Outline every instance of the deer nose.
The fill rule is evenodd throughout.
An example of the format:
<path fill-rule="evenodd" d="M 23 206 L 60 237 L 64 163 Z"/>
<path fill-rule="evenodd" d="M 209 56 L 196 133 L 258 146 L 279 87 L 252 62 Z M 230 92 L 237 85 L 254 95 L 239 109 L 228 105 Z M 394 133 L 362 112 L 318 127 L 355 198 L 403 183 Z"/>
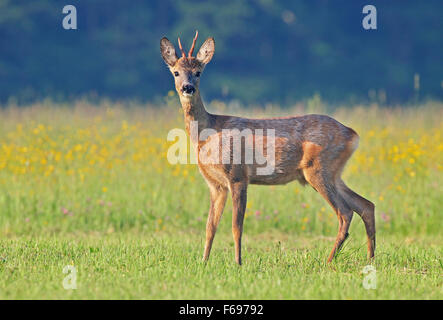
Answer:
<path fill-rule="evenodd" d="M 195 89 L 194 86 L 193 86 L 189 84 L 185 85 L 182 88 L 182 90 L 184 93 L 191 94 L 195 93 Z"/>

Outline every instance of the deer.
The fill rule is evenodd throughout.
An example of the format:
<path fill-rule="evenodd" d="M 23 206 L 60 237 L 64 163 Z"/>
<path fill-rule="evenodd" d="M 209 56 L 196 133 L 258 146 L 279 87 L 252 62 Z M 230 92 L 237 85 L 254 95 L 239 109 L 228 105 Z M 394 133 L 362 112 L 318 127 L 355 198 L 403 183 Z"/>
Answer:
<path fill-rule="evenodd" d="M 373 259 L 376 244 L 375 235 L 375 207 L 373 203 L 353 191 L 343 182 L 341 175 L 346 163 L 356 149 L 359 143 L 359 136 L 355 131 L 327 115 L 313 114 L 285 117 L 254 119 L 209 113 L 204 106 L 199 89 L 200 78 L 207 64 L 212 60 L 215 50 L 215 41 L 213 37 L 207 37 L 194 58 L 193 54 L 198 36 L 197 30 L 190 49 L 186 55 L 179 37 L 178 41 L 181 57 L 177 56 L 174 45 L 164 36 L 159 43 L 162 57 L 174 78 L 176 90 L 183 110 L 185 126 L 193 147 L 198 155 L 197 164 L 200 172 L 209 187 L 210 207 L 206 224 L 206 235 L 203 259 L 205 263 L 209 258 L 215 234 L 223 213 L 229 191 L 232 198 L 232 232 L 234 241 L 235 261 L 238 265 L 242 265 L 241 246 L 244 219 L 247 201 L 247 190 L 249 185 L 282 185 L 295 180 L 304 185 L 308 184 L 324 198 L 337 215 L 339 226 L 336 240 L 327 260 L 329 264 L 340 250 L 348 236 L 348 232 L 354 211 L 358 214 L 364 222 L 367 239 L 367 259 Z M 201 155 L 205 152 L 209 154 L 213 147 L 222 147 L 224 151 L 214 157 L 231 159 L 235 156 L 230 139 L 220 139 L 226 130 L 235 131 L 241 134 L 242 130 L 249 130 L 251 134 L 242 136 L 244 143 L 241 147 L 242 154 L 249 150 L 257 151 L 257 140 L 267 141 L 262 153 L 274 152 L 272 172 L 268 174 L 258 174 L 259 162 L 246 163 L 242 157 L 240 163 L 201 161 Z M 274 141 L 254 133 L 261 130 L 274 130 Z M 191 134 L 193 123 L 197 123 L 197 135 Z M 204 138 L 198 136 L 205 131 L 208 132 Z"/>

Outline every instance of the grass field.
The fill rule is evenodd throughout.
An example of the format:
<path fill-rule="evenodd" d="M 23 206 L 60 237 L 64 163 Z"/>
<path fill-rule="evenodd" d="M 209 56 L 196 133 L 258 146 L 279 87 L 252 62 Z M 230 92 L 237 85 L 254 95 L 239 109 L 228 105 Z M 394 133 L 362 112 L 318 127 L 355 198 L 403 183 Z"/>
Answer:
<path fill-rule="evenodd" d="M 212 112 L 258 117 L 264 115 L 293 115 L 314 112 L 328 113 L 360 134 L 360 145 L 344 172 L 344 179 L 349 186 L 376 204 L 377 234 L 376 257 L 372 264 L 376 269 L 377 288 L 369 291 L 363 287 L 363 269 L 367 264 L 364 226 L 360 218 L 354 214 L 349 240 L 331 265 L 325 263 L 337 232 L 338 222 L 334 212 L 314 189 L 293 183 L 274 187 L 250 186 L 243 240 L 243 267 L 235 266 L 231 224 L 231 204 L 229 199 L 215 240 L 210 260 L 207 264 L 202 263 L 205 221 L 209 205 L 209 190 L 195 165 L 170 165 L 165 157 L 171 143 L 165 139 L 172 128 L 184 128 L 181 110 L 173 96 L 162 106 L 145 106 L 104 102 L 94 106 L 80 100 L 72 105 L 58 105 L 48 102 L 21 108 L 11 105 L 0 109 L 0 299 L 289 299 L 443 299 L 442 175 L 443 167 L 443 104 L 431 102 L 416 108 L 382 108 L 375 105 L 347 107 L 330 110 L 317 101 L 287 109 L 270 106 L 264 109 L 242 108 L 215 102 L 207 107 Z M 62 268 L 73 265 L 77 272 L 77 290 L 65 290 L 62 283 L 66 275 Z"/>

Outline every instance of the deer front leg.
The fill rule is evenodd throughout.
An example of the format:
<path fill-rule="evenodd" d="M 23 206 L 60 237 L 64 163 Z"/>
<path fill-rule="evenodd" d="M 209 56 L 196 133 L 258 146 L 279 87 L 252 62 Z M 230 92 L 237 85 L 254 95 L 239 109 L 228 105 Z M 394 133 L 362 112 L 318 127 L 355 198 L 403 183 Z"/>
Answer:
<path fill-rule="evenodd" d="M 210 187 L 210 207 L 206 227 L 206 239 L 204 253 L 203 257 L 203 261 L 208 261 L 209 257 L 212 246 L 213 240 L 215 236 L 216 230 L 223 212 L 226 201 L 227 195 L 227 189 L 224 187 L 218 186 L 220 187 Z"/>
<path fill-rule="evenodd" d="M 235 244 L 235 259 L 238 264 L 241 265 L 241 240 L 243 228 L 244 215 L 245 213 L 247 198 L 247 185 L 241 182 L 239 183 L 234 183 L 231 187 L 232 198 L 233 206 L 232 227 L 232 231 Z"/>

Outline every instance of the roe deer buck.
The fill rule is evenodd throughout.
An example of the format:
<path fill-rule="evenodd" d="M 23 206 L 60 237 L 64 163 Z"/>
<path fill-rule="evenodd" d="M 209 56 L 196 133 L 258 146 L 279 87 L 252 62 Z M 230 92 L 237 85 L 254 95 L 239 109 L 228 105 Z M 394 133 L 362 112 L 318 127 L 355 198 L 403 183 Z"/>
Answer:
<path fill-rule="evenodd" d="M 349 228 L 354 211 L 360 215 L 365 225 L 368 244 L 368 258 L 373 258 L 375 247 L 375 229 L 374 204 L 351 190 L 341 179 L 341 174 L 346 162 L 357 147 L 359 138 L 354 130 L 325 115 L 307 115 L 282 118 L 252 119 L 223 115 L 209 114 L 203 105 L 199 90 L 199 82 L 202 71 L 212 58 L 215 50 L 214 38 L 208 38 L 203 44 L 195 57 L 192 56 L 198 35 L 197 31 L 187 56 L 183 49 L 179 37 L 178 41 L 182 56 L 177 57 L 173 44 L 165 37 L 161 39 L 160 45 L 162 57 L 168 66 L 175 79 L 175 85 L 184 113 L 186 128 L 198 156 L 198 166 L 209 187 L 210 193 L 210 206 L 206 228 L 206 240 L 203 259 L 205 262 L 209 257 L 215 233 L 225 206 L 228 189 L 231 193 L 233 205 L 232 228 L 235 245 L 235 261 L 241 265 L 241 241 L 247 197 L 247 184 L 261 184 L 270 185 L 285 184 L 296 179 L 302 184 L 308 183 L 323 196 L 336 212 L 339 222 L 339 231 L 333 248 L 328 259 L 329 263 L 347 238 Z M 226 163 L 221 161 L 207 164 L 200 159 L 203 150 L 208 150 L 207 146 L 218 147 L 229 144 L 228 158 L 232 160 L 233 152 L 230 147 L 231 141 L 220 140 L 224 130 L 235 131 L 273 129 L 275 133 L 274 140 L 263 151 L 268 152 L 273 149 L 273 172 L 266 175 L 257 174 L 258 163 Z M 261 139 L 255 134 L 245 136 L 245 147 L 241 149 L 242 154 L 248 149 L 257 151 L 254 143 Z M 205 139 L 195 139 L 191 134 L 193 122 L 197 120 L 199 136 L 204 130 L 212 130 Z M 262 141 L 268 139 L 261 136 Z"/>

